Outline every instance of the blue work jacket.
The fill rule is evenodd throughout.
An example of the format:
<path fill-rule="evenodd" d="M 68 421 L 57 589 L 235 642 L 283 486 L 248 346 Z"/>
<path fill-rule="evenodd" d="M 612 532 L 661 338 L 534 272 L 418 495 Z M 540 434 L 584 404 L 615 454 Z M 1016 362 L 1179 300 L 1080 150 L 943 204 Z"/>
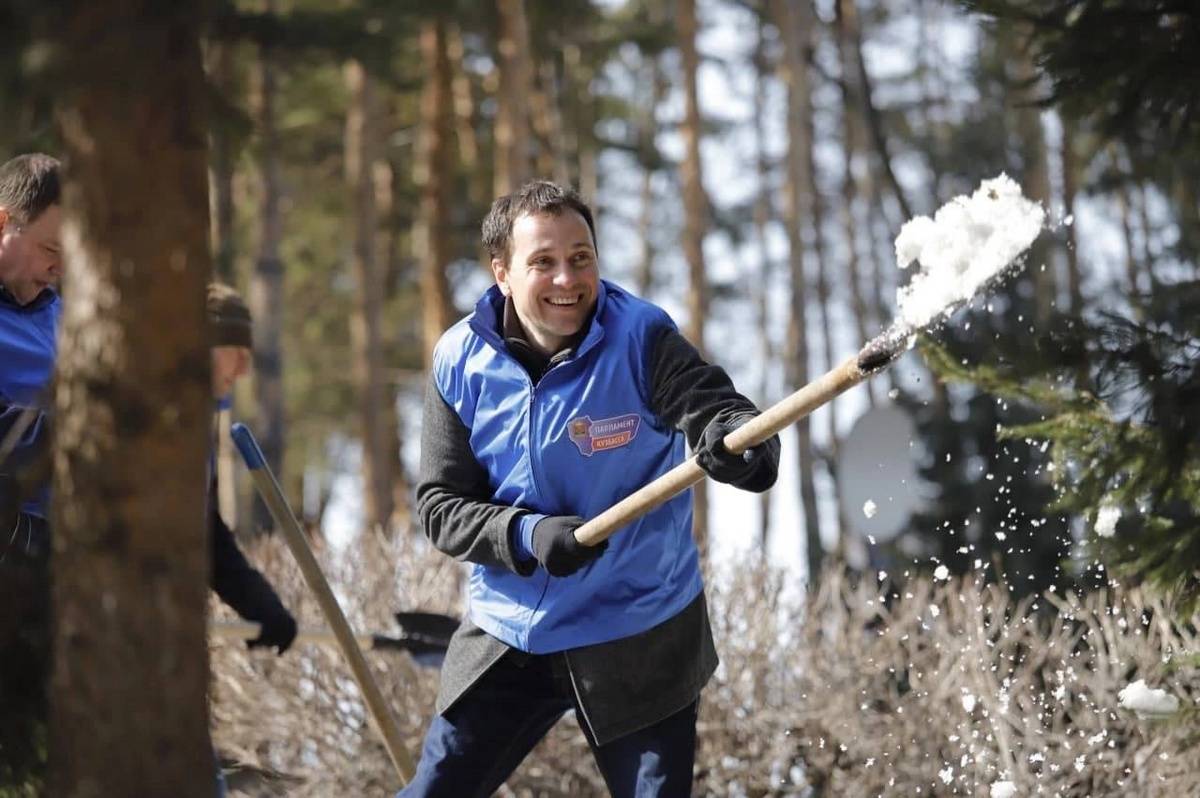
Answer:
<path fill-rule="evenodd" d="M 505 298 L 496 286 L 485 293 L 472 314 L 447 331 L 434 351 L 433 378 L 438 391 L 468 429 L 471 451 L 488 474 L 494 503 L 521 508 L 533 514 L 593 517 L 684 460 L 684 434 L 666 425 L 649 410 L 648 363 L 656 333 L 675 325 L 664 311 L 602 280 L 592 322 L 574 354 L 550 368 L 537 384 L 507 349 L 499 331 Z M 691 490 L 681 493 L 612 535 L 605 554 L 568 577 L 554 577 L 540 567 L 527 577 L 497 565 L 473 564 L 469 582 L 471 620 L 487 633 L 520 650 L 540 654 L 611 641 L 644 631 L 677 615 L 702 591 L 698 552 L 692 538 Z"/>

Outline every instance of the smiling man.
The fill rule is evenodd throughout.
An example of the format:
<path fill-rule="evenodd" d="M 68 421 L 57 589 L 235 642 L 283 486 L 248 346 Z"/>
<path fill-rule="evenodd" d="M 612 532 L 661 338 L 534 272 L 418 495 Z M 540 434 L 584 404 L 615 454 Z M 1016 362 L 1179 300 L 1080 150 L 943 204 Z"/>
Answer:
<path fill-rule="evenodd" d="M 482 226 L 496 284 L 478 301 L 473 313 L 446 332 L 436 347 L 425 401 L 417 508 L 425 532 L 440 551 L 472 564 L 469 614 L 452 640 L 442 673 L 437 712 L 427 734 L 416 777 L 401 796 L 491 796 L 564 712 L 574 710 L 610 792 L 616 796 L 670 796 L 690 794 L 699 693 L 717 665 L 692 527 L 690 490 L 670 500 L 594 548 L 578 544 L 573 533 L 582 523 L 683 461 L 686 437 L 711 477 L 749 490 L 766 491 L 777 476 L 778 440 L 774 438 L 741 456 L 730 455 L 719 442 L 758 411 L 736 391 L 724 371 L 704 361 L 663 310 L 600 278 L 593 213 L 577 194 L 549 182 L 536 182 L 496 201 Z"/>

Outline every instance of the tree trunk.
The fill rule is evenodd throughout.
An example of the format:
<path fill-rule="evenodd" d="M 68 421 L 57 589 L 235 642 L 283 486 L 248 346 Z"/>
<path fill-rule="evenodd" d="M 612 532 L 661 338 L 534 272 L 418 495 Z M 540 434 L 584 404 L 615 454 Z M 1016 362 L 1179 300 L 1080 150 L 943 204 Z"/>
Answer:
<path fill-rule="evenodd" d="M 64 53 L 60 120 L 70 174 L 64 191 L 66 280 L 58 365 L 53 605 L 55 626 L 48 794 L 68 798 L 163 795 L 208 798 L 214 791 L 214 760 L 208 737 L 206 699 L 208 674 L 205 620 L 207 590 L 206 468 L 211 410 L 204 288 L 210 277 L 204 82 L 199 44 L 200 17 L 195 3 L 114 3 L 72 3 L 52 32 Z"/>
<path fill-rule="evenodd" d="M 275 110 L 276 94 L 276 73 L 275 56 L 269 46 L 264 45 L 260 54 L 258 119 L 261 144 L 260 242 L 249 294 L 249 305 L 254 318 L 254 379 L 256 406 L 255 417 L 260 445 L 272 470 L 283 480 L 285 427 L 285 414 L 282 372 L 282 312 L 285 305 L 282 262 L 279 255 L 283 229 L 280 205 L 282 192 Z M 273 522 L 269 510 L 259 497 L 254 502 L 254 527 L 256 531 L 273 529 Z M 274 13 L 274 1 L 268 0 L 267 13 Z"/>
<path fill-rule="evenodd" d="M 1039 109 L 1034 103 L 1038 100 L 1037 71 L 1028 47 L 1018 48 L 1016 63 L 1018 85 L 1015 94 L 1017 125 L 1023 169 L 1022 184 L 1028 198 L 1050 207 L 1051 193 L 1046 136 Z M 1034 241 L 1028 257 L 1035 288 L 1035 309 L 1037 320 L 1044 325 L 1048 321 L 1056 304 L 1058 282 L 1055 277 L 1055 262 L 1049 247 L 1042 241 Z"/>
<path fill-rule="evenodd" d="M 863 291 L 861 250 L 858 235 L 859 227 L 866 229 L 867 225 L 860 225 L 855 209 L 863 195 L 859 183 L 858 173 L 861 167 L 864 174 L 868 171 L 861 162 L 863 158 L 862 129 L 859 123 L 862 104 L 860 97 L 862 89 L 859 83 L 854 50 L 854 37 L 857 15 L 853 0 L 837 0 L 837 39 L 841 68 L 843 159 L 844 168 L 841 217 L 847 250 L 846 272 L 857 339 L 860 343 L 869 340 L 869 313 Z M 868 402 L 872 407 L 876 404 L 875 385 L 869 380 L 866 384 Z"/>
<path fill-rule="evenodd" d="M 1076 132 L 1072 123 L 1062 117 L 1062 139 L 1060 153 L 1063 184 L 1063 211 L 1069 222 L 1064 224 L 1064 249 L 1071 314 L 1080 314 L 1083 310 L 1082 282 L 1078 256 L 1076 229 L 1074 216 L 1077 190 L 1077 173 L 1079 168 L 1074 149 L 1076 137 Z"/>
<path fill-rule="evenodd" d="M 516 191 L 530 176 L 530 164 L 528 152 L 529 138 L 529 125 L 525 110 L 529 101 L 532 85 L 529 35 L 523 0 L 497 0 L 500 23 L 498 42 L 500 83 L 497 100 L 498 106 L 494 134 L 495 150 L 494 165 L 494 195 L 498 197 Z"/>
<path fill-rule="evenodd" d="M 756 156 L 757 188 L 753 213 L 754 242 L 758 253 L 758 275 L 749 274 L 749 284 L 753 286 L 754 302 L 756 308 L 762 368 L 757 400 L 762 408 L 771 405 L 771 365 L 776 361 L 771 332 L 770 299 L 772 295 L 773 270 L 767 240 L 767 228 L 774 219 L 771 197 L 770 167 L 763 121 L 767 112 L 767 85 L 771 69 L 766 50 L 765 31 L 766 19 L 759 19 L 754 55 L 755 79 L 753 123 Z M 760 551 L 765 557 L 768 550 L 771 515 L 770 491 L 760 494 L 758 542 Z"/>
<path fill-rule="evenodd" d="M 413 238 L 413 248 L 421 269 L 422 331 L 425 368 L 431 367 L 434 345 L 452 322 L 452 306 L 445 270 L 452 257 L 449 230 L 448 176 L 453 174 L 451 145 L 452 121 L 449 113 L 451 78 L 444 21 L 439 16 L 422 24 L 421 39 L 422 60 L 427 66 L 421 102 L 421 124 L 414 178 L 420 195 L 420 208 Z"/>
<path fill-rule="evenodd" d="M 357 286 L 356 300 L 351 319 L 352 372 L 359 399 L 359 428 L 361 437 L 364 521 L 368 529 L 382 528 L 388 530 L 392 509 L 392 459 L 388 452 L 397 444 L 389 437 L 387 419 L 390 409 L 387 386 L 383 376 L 383 356 L 380 338 L 383 285 L 379 268 L 377 247 L 378 219 L 374 173 L 381 156 L 380 110 L 373 80 L 358 61 L 349 61 L 344 69 L 350 100 L 345 131 L 345 171 L 355 226 L 353 253 L 353 269 Z"/>
<path fill-rule="evenodd" d="M 857 96 L 881 169 L 904 219 L 912 218 L 911 206 L 893 170 L 882 119 L 873 99 L 872 84 L 863 53 L 861 27 L 855 0 L 837 0 L 837 11 L 839 27 L 846 37 L 846 44 L 852 59 L 849 63 L 843 61 L 843 65 L 849 67 L 849 72 L 844 72 L 843 77 L 853 73 L 858 87 Z"/>
<path fill-rule="evenodd" d="M 475 130 L 475 102 L 470 78 L 464 65 L 465 51 L 461 31 L 457 24 L 445 22 L 446 53 L 452 73 L 451 78 L 451 90 L 453 97 L 454 118 L 459 158 L 465 172 L 468 176 L 468 189 L 473 205 L 483 205 L 489 202 L 485 171 L 479 167 L 479 145 Z"/>
<path fill-rule="evenodd" d="M 804 49 L 813 31 L 801 27 L 802 16 L 794 5 L 786 0 L 774 0 L 774 8 L 783 44 L 784 55 L 780 72 L 787 89 L 787 118 L 788 140 L 784 219 L 787 232 L 791 281 L 788 348 L 789 381 L 795 388 L 808 383 L 810 370 L 808 353 L 806 296 L 807 287 L 802 226 L 811 217 L 812 197 L 807 188 L 812 185 L 808 153 L 812 146 L 805 118 L 811 106 L 811 89 Z M 807 417 L 796 423 L 800 491 L 805 521 L 806 549 L 810 586 L 815 584 L 822 566 L 823 556 L 815 484 L 810 421 Z M 803 15 L 812 20 L 811 13 Z"/>
<path fill-rule="evenodd" d="M 661 160 L 657 142 L 658 132 L 657 110 L 661 105 L 667 89 L 667 83 L 657 55 L 651 55 L 645 75 L 650 90 L 649 97 L 639 110 L 637 125 L 639 165 L 641 169 L 640 216 L 638 229 L 642 250 L 636 280 L 637 290 L 640 296 L 648 297 L 654 288 L 654 261 L 656 253 L 653 239 L 654 233 L 654 213 L 655 199 L 653 181 Z"/>
<path fill-rule="evenodd" d="M 708 202 L 703 184 L 700 148 L 701 124 L 697 87 L 699 60 L 696 48 L 697 22 L 694 0 L 679 0 L 676 9 L 683 69 L 685 104 L 684 120 L 681 132 L 685 143 L 681 173 L 685 218 L 682 244 L 689 271 L 687 302 L 688 314 L 687 336 L 703 356 L 707 357 L 704 328 L 708 312 L 708 290 L 703 244 L 707 222 Z M 708 514 L 706 482 L 696 484 L 694 495 L 693 534 L 703 554 L 707 548 Z"/>
<path fill-rule="evenodd" d="M 234 265 L 235 255 L 233 181 L 233 147 L 227 125 L 218 119 L 210 127 L 209 191 L 211 222 L 211 240 L 215 277 L 226 284 L 235 284 Z M 232 413 L 227 409 L 219 411 L 216 426 L 216 464 L 218 475 L 218 510 L 229 527 L 236 530 L 238 523 L 236 456 L 229 434 Z M 233 84 L 233 52 L 230 44 L 223 42 L 210 42 L 205 53 L 209 82 L 222 93 L 233 94 L 236 90 Z"/>

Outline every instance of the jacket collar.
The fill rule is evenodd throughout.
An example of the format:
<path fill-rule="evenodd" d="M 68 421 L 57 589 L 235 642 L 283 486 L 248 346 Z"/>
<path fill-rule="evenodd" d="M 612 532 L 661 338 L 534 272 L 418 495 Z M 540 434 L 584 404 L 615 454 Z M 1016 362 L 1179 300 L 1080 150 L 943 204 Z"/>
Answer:
<path fill-rule="evenodd" d="M 528 346 L 524 333 L 516 319 L 516 312 L 511 312 L 511 322 L 506 324 L 506 298 L 497 285 L 493 285 L 483 295 L 477 303 L 469 322 L 470 328 L 500 351 L 508 347 L 506 339 L 518 337 Z M 565 359 L 580 357 L 598 343 L 604 335 L 608 291 L 611 287 L 606 281 L 600 280 L 596 307 L 580 341 L 569 346 L 575 351 Z M 517 331 L 520 335 L 511 335 Z"/>
<path fill-rule="evenodd" d="M 58 294 L 53 290 L 48 288 L 43 290 L 31 302 L 21 305 L 6 287 L 0 284 L 0 305 L 22 312 L 32 313 L 53 304 L 58 298 Z"/>

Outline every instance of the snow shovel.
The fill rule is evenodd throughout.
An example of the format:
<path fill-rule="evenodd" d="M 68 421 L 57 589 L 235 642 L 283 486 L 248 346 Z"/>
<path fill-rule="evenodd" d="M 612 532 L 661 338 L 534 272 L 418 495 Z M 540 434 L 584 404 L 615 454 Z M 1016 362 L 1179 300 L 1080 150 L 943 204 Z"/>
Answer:
<path fill-rule="evenodd" d="M 722 442 L 731 453 L 740 454 L 769 438 L 866 379 L 891 365 L 907 347 L 910 335 L 889 329 L 871 341 L 858 352 L 825 374 L 787 397 L 726 436 Z M 596 546 L 618 530 L 706 477 L 695 455 L 580 526 L 574 533 L 577 540 L 584 545 Z"/>
<path fill-rule="evenodd" d="M 449 644 L 449 639 L 458 624 L 457 620 L 441 614 L 412 612 L 396 614 L 402 628 L 397 635 L 390 635 L 376 632 L 370 633 L 355 633 L 354 637 L 360 648 L 370 651 L 404 651 L 409 653 L 418 665 L 434 668 L 440 667 Z M 248 641 L 257 638 L 261 630 L 261 624 L 248 621 L 218 621 L 211 624 L 210 632 L 218 637 Z M 303 627 L 298 630 L 295 642 L 329 646 L 337 645 L 337 638 L 330 629 Z"/>
<path fill-rule="evenodd" d="M 389 710 L 382 694 L 369 669 L 355 636 L 322 571 L 254 436 L 244 424 L 236 423 L 231 430 L 231 435 L 254 480 L 257 489 L 283 533 L 285 540 L 292 551 L 310 588 L 313 592 L 349 665 L 354 678 L 403 784 L 407 784 L 415 773 L 413 759 L 404 746 L 398 725 Z"/>

